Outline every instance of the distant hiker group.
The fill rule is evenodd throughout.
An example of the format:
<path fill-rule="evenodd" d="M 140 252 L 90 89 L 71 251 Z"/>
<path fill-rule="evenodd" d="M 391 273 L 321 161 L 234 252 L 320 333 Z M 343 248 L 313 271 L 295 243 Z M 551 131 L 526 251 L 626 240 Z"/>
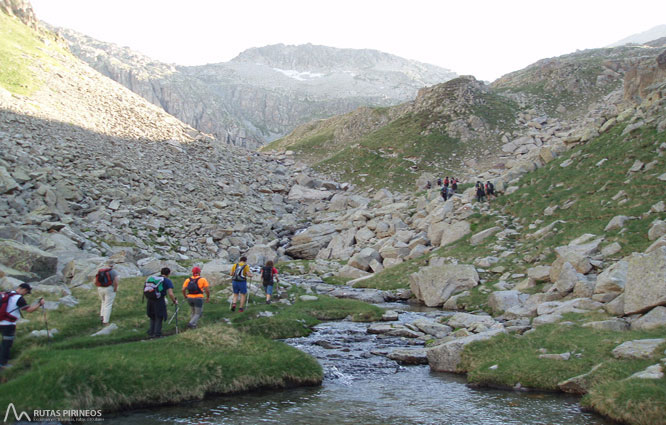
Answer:
<path fill-rule="evenodd" d="M 445 178 L 438 177 L 436 183 L 440 188 L 440 194 L 443 200 L 446 201 L 452 198 L 454 194 L 457 194 L 459 182 L 458 178 L 446 176 Z M 485 184 L 478 180 L 475 185 L 475 191 L 474 193 L 478 202 L 482 202 L 496 197 L 496 193 L 494 184 L 488 180 Z M 425 187 L 427 189 L 431 189 L 433 184 L 428 180 Z"/>
<path fill-rule="evenodd" d="M 443 181 L 440 176 L 437 180 L 438 186 L 441 186 L 440 193 L 444 201 L 446 201 L 452 197 L 456 193 L 458 186 L 458 180 L 455 178 L 446 176 Z"/>
<path fill-rule="evenodd" d="M 487 199 L 489 202 L 491 198 L 496 198 L 494 184 L 489 181 L 487 181 L 485 185 L 481 181 L 477 181 L 475 185 L 476 194 L 477 202 L 482 202 Z"/>

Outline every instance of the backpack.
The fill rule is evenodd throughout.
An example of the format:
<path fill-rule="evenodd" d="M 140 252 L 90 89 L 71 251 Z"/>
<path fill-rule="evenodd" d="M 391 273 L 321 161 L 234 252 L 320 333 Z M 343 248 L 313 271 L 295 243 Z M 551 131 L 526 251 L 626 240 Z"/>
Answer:
<path fill-rule="evenodd" d="M 246 265 L 244 263 L 242 267 L 241 268 L 240 263 L 235 264 L 235 269 L 232 280 L 237 281 L 241 281 L 246 280 L 245 275 L 244 277 L 243 272 L 244 270 Z"/>
<path fill-rule="evenodd" d="M 98 270 L 95 281 L 95 285 L 98 287 L 108 287 L 113 284 L 113 280 L 110 272 L 112 268 L 105 268 Z"/>
<path fill-rule="evenodd" d="M 156 300 L 160 299 L 163 291 L 163 287 L 164 277 L 153 276 L 149 276 L 145 282 L 144 287 L 144 295 L 147 299 Z"/>
<path fill-rule="evenodd" d="M 11 292 L 2 292 L 0 298 L 0 321 L 5 321 L 15 322 L 18 318 L 8 312 L 9 301 L 12 296 L 19 295 L 13 291 Z"/>
<path fill-rule="evenodd" d="M 261 275 L 264 286 L 267 286 L 273 284 L 273 268 L 264 266 L 261 270 Z"/>
<path fill-rule="evenodd" d="M 191 277 L 193 278 L 190 278 L 187 286 L 187 290 L 188 294 L 192 295 L 203 294 L 202 290 L 201 289 L 198 284 L 200 277 L 195 277 L 197 278 Z"/>

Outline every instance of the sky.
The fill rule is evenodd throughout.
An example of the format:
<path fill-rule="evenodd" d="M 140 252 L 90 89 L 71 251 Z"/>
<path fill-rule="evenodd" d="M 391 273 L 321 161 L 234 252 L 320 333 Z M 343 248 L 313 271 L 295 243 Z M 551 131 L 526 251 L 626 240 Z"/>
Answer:
<path fill-rule="evenodd" d="M 666 1 L 652 0 L 615 1 L 573 0 L 487 0 L 340 0 L 334 1 L 294 0 L 30 0 L 37 17 L 53 25 L 72 29 L 100 40 L 126 46 L 157 60 L 182 65 L 196 65 L 229 61 L 245 49 L 273 44 L 315 44 L 341 48 L 374 49 L 447 68 L 461 75 L 472 75 L 481 80 L 492 81 L 506 73 L 519 70 L 538 60 L 584 49 L 602 47 L 626 37 L 666 23 Z"/>

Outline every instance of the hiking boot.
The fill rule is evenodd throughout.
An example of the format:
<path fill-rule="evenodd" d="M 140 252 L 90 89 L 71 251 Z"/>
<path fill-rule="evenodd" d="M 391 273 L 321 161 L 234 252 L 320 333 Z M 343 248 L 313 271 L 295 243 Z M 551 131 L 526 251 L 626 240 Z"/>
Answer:
<path fill-rule="evenodd" d="M 236 304 L 232 304 L 231 308 L 230 309 L 233 313 L 236 309 Z"/>
<path fill-rule="evenodd" d="M 244 308 L 240 308 L 239 311 L 240 313 L 244 312 Z"/>
<path fill-rule="evenodd" d="M 271 304 L 271 300 L 266 300 L 266 304 Z"/>

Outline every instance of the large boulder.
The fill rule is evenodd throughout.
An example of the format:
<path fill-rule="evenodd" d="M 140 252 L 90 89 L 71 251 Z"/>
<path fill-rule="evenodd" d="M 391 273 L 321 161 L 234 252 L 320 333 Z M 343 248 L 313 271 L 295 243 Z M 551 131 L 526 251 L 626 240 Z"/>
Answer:
<path fill-rule="evenodd" d="M 410 275 L 410 288 L 416 297 L 430 307 L 440 306 L 446 302 L 450 296 L 458 292 L 477 286 L 479 282 L 479 277 L 475 268 L 471 265 L 445 264 L 444 265 L 428 266 L 423 268 L 419 271 Z"/>
<path fill-rule="evenodd" d="M 666 305 L 666 247 L 661 247 L 647 254 L 640 254 L 636 253 L 628 258 L 627 282 L 625 287 L 624 308 L 624 314 L 627 315 L 637 313 L 642 313 L 660 305 Z"/>
<path fill-rule="evenodd" d="M 553 262 L 550 273 L 551 282 L 556 282 L 558 278 L 563 266 L 566 262 L 570 263 L 576 270 L 579 273 L 586 274 L 591 270 L 592 266 L 590 262 L 590 257 L 598 251 L 599 244 L 603 241 L 603 238 L 599 238 L 594 241 L 582 244 L 575 244 L 573 243 L 566 246 L 562 246 L 555 248 L 557 256 L 556 260 Z"/>
<path fill-rule="evenodd" d="M 489 328 L 495 328 L 498 324 L 491 316 L 483 314 L 481 315 L 461 312 L 455 314 L 448 320 L 447 324 L 454 328 L 476 329 L 482 326 Z"/>
<path fill-rule="evenodd" d="M 303 259 L 315 259 L 319 251 L 328 245 L 337 231 L 335 226 L 331 224 L 326 223 L 314 225 L 308 228 L 303 232 L 296 235 L 292 238 L 291 245 L 286 251 L 286 254 L 294 258 Z"/>
<path fill-rule="evenodd" d="M 666 307 L 658 306 L 653 309 L 649 312 L 631 323 L 631 330 L 652 330 L 661 327 L 666 327 Z"/>
<path fill-rule="evenodd" d="M 73 287 L 88 284 L 94 284 L 95 277 L 99 269 L 104 267 L 108 263 L 108 259 L 104 257 L 94 257 L 90 258 L 81 258 L 75 259 L 66 264 L 63 270 L 63 279 L 65 283 Z M 118 274 L 120 278 L 134 277 L 143 275 L 134 263 L 127 262 L 114 265 L 114 269 Z"/>
<path fill-rule="evenodd" d="M 594 294 L 615 293 L 620 293 L 624 291 L 627 279 L 628 265 L 627 261 L 621 260 L 602 272 L 598 277 L 595 285 Z"/>
<path fill-rule="evenodd" d="M 648 359 L 657 354 L 657 348 L 666 342 L 665 338 L 661 338 L 657 339 L 646 339 L 627 341 L 621 344 L 611 351 L 615 358 L 626 359 Z"/>
<path fill-rule="evenodd" d="M 207 280 L 211 286 L 216 286 L 224 284 L 229 284 L 231 280 L 231 276 L 230 275 L 233 264 L 231 264 L 226 261 L 219 259 L 206 262 L 201 268 L 201 276 Z"/>
<path fill-rule="evenodd" d="M 443 231 L 439 245 L 442 247 L 453 243 L 461 239 L 465 236 L 471 232 L 471 227 L 469 222 L 465 221 L 457 221 L 452 223 Z M 432 246 L 437 246 L 434 242 Z"/>
<path fill-rule="evenodd" d="M 374 260 L 381 263 L 382 259 L 381 255 L 375 250 L 371 248 L 364 248 L 358 253 L 351 257 L 348 262 L 348 265 L 367 272 L 371 271 L 370 265 L 372 262 Z"/>
<path fill-rule="evenodd" d="M 648 232 L 648 239 L 651 241 L 655 240 L 666 234 L 666 220 L 656 220 L 652 222 L 652 223 L 650 228 Z"/>
<path fill-rule="evenodd" d="M 495 314 L 507 311 L 514 307 L 520 307 L 529 296 L 528 294 L 523 294 L 519 291 L 515 290 L 510 290 L 506 291 L 496 291 L 491 293 L 488 298 L 488 305 Z"/>
<path fill-rule="evenodd" d="M 345 265 L 336 272 L 336 276 L 347 279 L 358 279 L 364 277 L 370 276 L 372 274 L 349 265 Z"/>
<path fill-rule="evenodd" d="M 288 195 L 288 199 L 292 201 L 308 202 L 312 202 L 322 200 L 328 200 L 332 198 L 333 194 L 332 192 L 326 190 L 322 190 L 312 189 L 304 186 L 298 185 L 294 185 L 291 189 Z"/>
<path fill-rule="evenodd" d="M 350 228 L 334 235 L 327 247 L 331 250 L 330 254 L 330 258 L 344 260 L 348 260 L 353 253 L 353 247 L 355 240 L 356 228 Z"/>
<path fill-rule="evenodd" d="M 147 257 L 137 261 L 137 265 L 142 275 L 146 276 L 156 274 L 158 274 L 162 268 L 166 267 L 170 269 L 172 276 L 179 275 L 183 275 L 189 273 L 189 270 L 175 262 L 174 260 L 164 260 L 153 257 Z"/>
<path fill-rule="evenodd" d="M 461 361 L 461 355 L 466 345 L 473 342 L 487 340 L 499 334 L 506 332 L 502 327 L 484 332 L 453 340 L 431 348 L 426 349 L 428 363 L 432 371 L 441 372 L 466 372 L 458 368 Z"/>
<path fill-rule="evenodd" d="M 475 234 L 470 237 L 470 244 L 472 245 L 476 245 L 480 243 L 487 238 L 501 231 L 501 227 L 495 226 L 488 229 L 486 229 Z"/>
<path fill-rule="evenodd" d="M 274 249 L 267 245 L 259 244 L 255 245 L 246 252 L 247 262 L 250 265 L 257 266 L 261 266 L 265 265 L 267 261 L 271 261 L 276 262 L 278 257 L 277 253 Z"/>
<path fill-rule="evenodd" d="M 22 244 L 12 240 L 0 239 L 0 261 L 6 266 L 17 271 L 29 273 L 34 278 L 28 278 L 28 280 L 42 280 L 57 273 L 57 257 L 33 246 Z"/>

